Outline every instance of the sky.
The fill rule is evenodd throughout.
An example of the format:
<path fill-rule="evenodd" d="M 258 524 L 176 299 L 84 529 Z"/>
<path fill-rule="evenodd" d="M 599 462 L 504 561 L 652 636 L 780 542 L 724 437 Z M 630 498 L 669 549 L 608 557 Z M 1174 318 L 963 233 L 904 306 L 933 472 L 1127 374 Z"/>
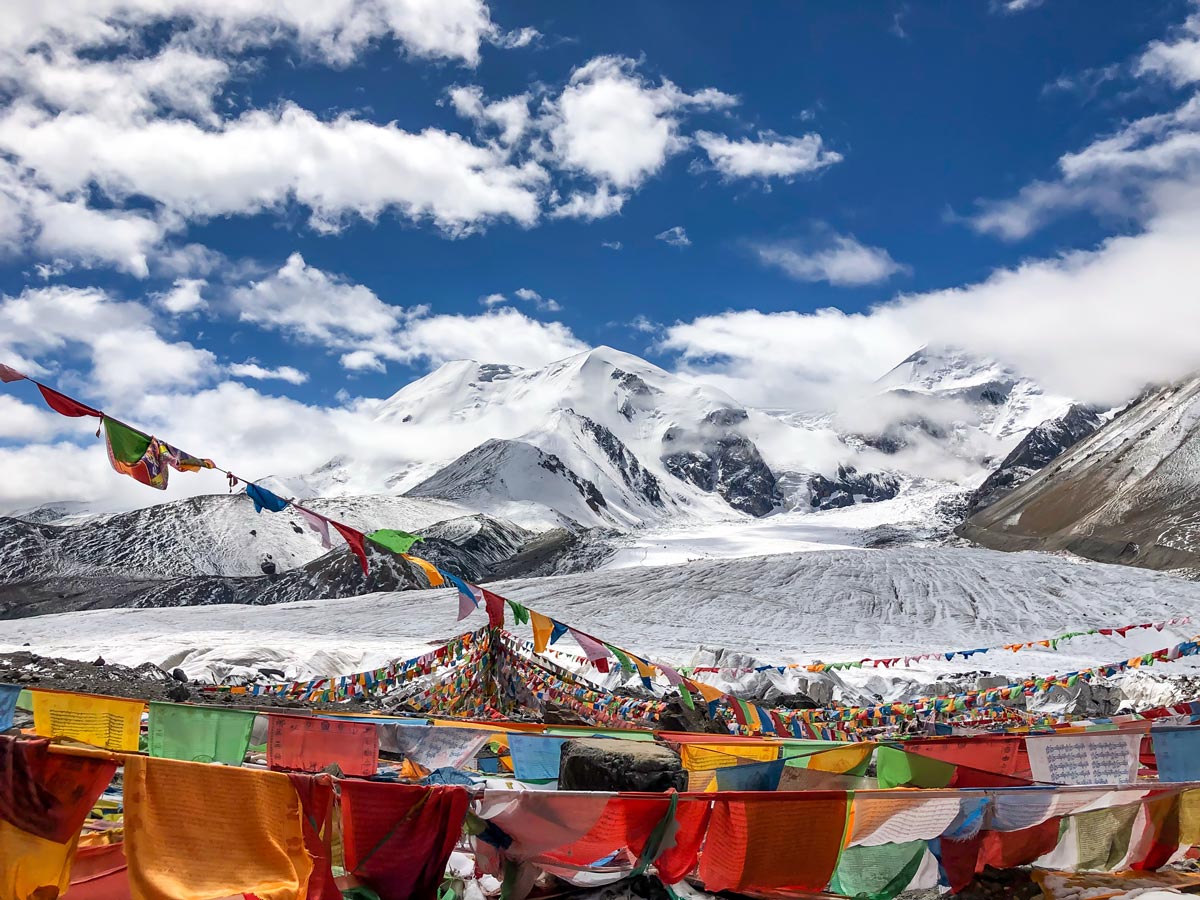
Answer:
<path fill-rule="evenodd" d="M 400 387 L 452 358 L 537 366 L 595 345 L 610 345 L 724 389 L 746 404 L 804 410 L 834 409 L 923 344 L 956 346 L 1009 364 L 1060 394 L 1108 405 L 1200 367 L 1200 252 L 1200 6 L 1188 0 L 955 0 L 858 4 L 761 3 L 749 17 L 735 3 L 575 4 L 470 0 L 99 0 L 8 0 L 0 43 L 0 360 L 199 452 L 272 471 L 303 471 L 367 435 L 372 408 Z M 25 384 L 0 391 L 0 465 L 25 477 L 2 479 L 0 508 L 85 495 L 100 469 L 88 426 L 50 414 Z"/>

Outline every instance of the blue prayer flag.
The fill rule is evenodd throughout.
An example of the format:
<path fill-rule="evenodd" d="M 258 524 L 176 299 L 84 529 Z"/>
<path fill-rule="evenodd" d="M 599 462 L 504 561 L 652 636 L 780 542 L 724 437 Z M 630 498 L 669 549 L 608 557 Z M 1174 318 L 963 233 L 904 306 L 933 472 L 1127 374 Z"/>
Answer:
<path fill-rule="evenodd" d="M 559 776 L 561 749 L 567 738 L 548 737 L 541 735 L 512 733 L 507 737 L 515 776 L 518 781 L 537 782 L 557 780 Z"/>
<path fill-rule="evenodd" d="M 780 759 L 774 761 L 733 766 L 716 769 L 717 791 L 777 791 L 787 760 Z"/>
<path fill-rule="evenodd" d="M 245 488 L 245 492 L 251 499 L 254 505 L 256 513 L 260 513 L 265 509 L 272 512 L 280 512 L 288 506 L 288 501 L 278 496 L 266 489 L 252 483 L 248 483 Z"/>
<path fill-rule="evenodd" d="M 1152 731 L 1153 747 L 1157 762 L 1159 780 L 1165 782 L 1179 782 L 1200 780 L 1200 728 L 1188 727 L 1187 728 Z"/>
<path fill-rule="evenodd" d="M 8 684 L 0 684 L 0 731 L 6 731 L 13 726 L 16 704 L 21 691 L 19 686 Z"/>

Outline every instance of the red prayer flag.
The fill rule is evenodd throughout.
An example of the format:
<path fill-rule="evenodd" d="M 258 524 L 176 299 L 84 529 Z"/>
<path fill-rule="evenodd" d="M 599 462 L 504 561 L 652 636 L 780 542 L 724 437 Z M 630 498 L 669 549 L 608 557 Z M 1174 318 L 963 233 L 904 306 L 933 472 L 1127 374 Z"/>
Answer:
<path fill-rule="evenodd" d="M 64 416 L 71 417 L 82 417 L 86 416 L 101 417 L 102 412 L 79 402 L 44 385 L 38 384 L 38 388 L 47 404 L 50 408 Z"/>
<path fill-rule="evenodd" d="M 50 741 L 18 739 L 0 735 L 0 818 L 26 832 L 57 843 L 65 843 L 77 835 L 97 799 L 113 778 L 118 764 L 114 761 L 49 753 Z"/>
<path fill-rule="evenodd" d="M 364 546 L 365 534 L 329 518 L 329 522 L 346 541 L 352 551 L 359 560 L 364 575 L 369 574 L 369 566 Z"/>
<path fill-rule="evenodd" d="M 382 900 L 433 900 L 443 879 L 447 861 L 459 837 L 469 802 L 467 791 L 457 786 L 424 786 L 379 782 L 347 780 L 341 782 L 345 857 L 347 870 L 372 885 Z"/>
<path fill-rule="evenodd" d="M 488 614 L 490 627 L 504 627 L 504 612 L 505 602 L 504 598 L 484 588 L 481 588 L 485 602 Z"/>
<path fill-rule="evenodd" d="M 10 383 L 25 379 L 26 376 L 14 369 L 4 364 L 0 364 L 0 382 Z"/>
<path fill-rule="evenodd" d="M 337 764 L 346 776 L 373 776 L 377 773 L 379 745 L 376 727 L 370 723 L 353 722 L 304 716 L 273 715 L 269 716 L 268 745 L 268 763 L 271 769 L 321 773 L 330 764 Z"/>
<path fill-rule="evenodd" d="M 332 826 L 330 819 L 333 807 L 334 795 L 332 779 L 328 776 L 317 776 L 289 773 L 288 777 L 300 800 L 303 813 L 303 828 L 305 849 L 313 860 L 313 868 L 309 882 L 307 896 L 313 900 L 342 900 L 342 895 L 335 882 L 331 868 L 332 852 L 331 846 Z"/>

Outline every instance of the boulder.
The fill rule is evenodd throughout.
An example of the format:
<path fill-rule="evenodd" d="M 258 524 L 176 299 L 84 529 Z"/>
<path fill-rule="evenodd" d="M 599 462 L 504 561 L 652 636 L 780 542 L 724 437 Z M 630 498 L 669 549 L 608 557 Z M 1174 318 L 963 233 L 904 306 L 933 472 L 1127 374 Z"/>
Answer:
<path fill-rule="evenodd" d="M 663 745 L 653 742 L 598 738 L 569 740 L 562 745 L 558 786 L 559 790 L 662 792 L 672 789 L 685 791 L 688 779 L 678 755 Z"/>

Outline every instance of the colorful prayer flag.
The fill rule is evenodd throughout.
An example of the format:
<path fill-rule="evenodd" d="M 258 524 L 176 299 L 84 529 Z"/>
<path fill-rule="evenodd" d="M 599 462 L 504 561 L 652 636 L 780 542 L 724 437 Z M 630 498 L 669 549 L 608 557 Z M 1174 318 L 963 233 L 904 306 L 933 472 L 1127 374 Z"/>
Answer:
<path fill-rule="evenodd" d="M 366 535 L 366 537 L 379 545 L 399 554 L 406 554 L 416 542 L 423 541 L 423 537 L 394 529 L 378 529 Z"/>
<path fill-rule="evenodd" d="M 37 384 L 38 388 L 48 406 L 55 411 L 66 417 L 83 417 L 87 416 L 98 417 L 103 416 L 100 411 L 81 403 L 42 384 Z"/>
<path fill-rule="evenodd" d="M 149 702 L 148 751 L 150 756 L 197 762 L 214 762 L 240 767 L 246 754 L 256 714 L 247 710 L 226 709 L 165 702 Z"/>
<path fill-rule="evenodd" d="M 253 483 L 246 483 L 245 492 L 252 500 L 256 513 L 261 513 L 265 509 L 271 512 L 280 512 L 289 505 L 288 501 L 265 488 Z"/>
<path fill-rule="evenodd" d="M 124 752 L 136 752 L 139 748 L 141 714 L 145 705 L 142 700 L 131 700 L 90 695 L 35 690 L 31 691 L 34 719 L 34 730 L 41 737 L 66 738 L 97 747 Z"/>
<path fill-rule="evenodd" d="M 364 576 L 369 573 L 369 566 L 365 550 L 364 541 L 365 535 L 361 532 L 339 522 L 330 519 L 329 522 L 348 544 L 352 552 L 358 559 Z"/>

